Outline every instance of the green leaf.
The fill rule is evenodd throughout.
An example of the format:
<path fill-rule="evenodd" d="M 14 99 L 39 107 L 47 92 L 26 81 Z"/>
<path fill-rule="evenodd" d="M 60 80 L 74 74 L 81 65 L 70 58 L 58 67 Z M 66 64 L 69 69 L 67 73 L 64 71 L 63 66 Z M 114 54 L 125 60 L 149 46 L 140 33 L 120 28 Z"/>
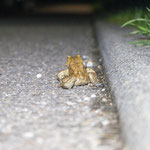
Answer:
<path fill-rule="evenodd" d="M 150 10 L 147 6 L 146 8 L 150 13 Z"/>
<path fill-rule="evenodd" d="M 143 46 L 150 45 L 150 40 L 141 40 L 137 41 L 133 41 L 129 43 L 132 44 L 138 47 Z"/>
<path fill-rule="evenodd" d="M 147 31 L 147 28 L 143 27 L 139 25 L 135 25 L 137 24 L 133 25 L 142 31 Z"/>
<path fill-rule="evenodd" d="M 138 19 L 133 19 L 129 21 L 128 21 L 121 26 L 121 28 L 122 28 L 137 21 L 145 21 L 145 19 L 141 18 L 136 18 Z"/>
<path fill-rule="evenodd" d="M 136 30 L 129 33 L 132 34 L 137 34 L 141 32 L 137 30 Z"/>
<path fill-rule="evenodd" d="M 147 39 L 146 40 L 144 39 L 136 41 L 129 42 L 131 43 L 129 44 L 134 44 L 136 46 L 141 46 L 150 45 L 150 16 L 146 14 L 145 13 L 144 18 L 138 18 L 130 20 L 124 23 L 121 27 L 121 28 L 127 26 L 127 25 L 131 25 L 137 28 L 139 30 L 136 30 L 130 33 L 131 34 L 138 34 L 147 36 Z M 150 12 L 150 8 L 146 8 L 148 12 Z"/>

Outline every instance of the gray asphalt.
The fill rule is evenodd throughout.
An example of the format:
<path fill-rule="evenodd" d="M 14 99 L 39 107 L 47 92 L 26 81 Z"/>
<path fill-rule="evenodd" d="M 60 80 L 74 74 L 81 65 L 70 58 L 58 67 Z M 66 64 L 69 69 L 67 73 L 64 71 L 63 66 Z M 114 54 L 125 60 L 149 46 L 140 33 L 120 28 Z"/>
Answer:
<path fill-rule="evenodd" d="M 96 50 L 95 40 L 93 37 L 93 32 L 89 20 L 73 18 L 69 20 L 68 18 L 46 19 L 37 19 L 32 18 L 28 19 L 13 19 L 1 20 L 0 25 L 0 150 L 83 150 L 113 150 L 120 149 L 119 128 L 115 106 L 112 102 L 106 81 L 98 61 L 99 57 Z M 92 59 L 94 66 L 98 72 L 102 82 L 95 87 L 88 85 L 75 87 L 69 91 L 58 87 L 59 83 L 56 78 L 56 74 L 60 71 L 66 68 L 66 59 L 68 55 L 75 55 L 80 54 L 84 59 L 84 63 Z M 100 70 L 96 67 L 99 65 Z"/>
<path fill-rule="evenodd" d="M 128 34 L 134 29 L 129 28 L 121 29 L 119 25 L 108 24 L 97 21 L 97 25 L 96 26 L 97 30 L 97 34 L 99 41 L 99 46 L 101 50 L 102 56 L 104 60 L 104 64 L 107 76 L 109 80 L 112 92 L 117 104 L 118 111 L 122 129 L 122 134 L 126 144 L 129 150 L 150 150 L 150 64 L 150 46 L 144 47 L 136 47 L 128 43 L 134 40 L 139 40 L 141 37 Z"/>

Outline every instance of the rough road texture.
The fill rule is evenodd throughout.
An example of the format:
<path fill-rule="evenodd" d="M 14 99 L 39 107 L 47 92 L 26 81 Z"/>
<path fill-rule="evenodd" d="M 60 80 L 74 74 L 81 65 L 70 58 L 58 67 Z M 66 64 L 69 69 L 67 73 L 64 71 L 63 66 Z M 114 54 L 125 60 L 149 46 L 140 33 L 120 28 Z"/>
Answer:
<path fill-rule="evenodd" d="M 58 20 L 34 19 L 5 20 L 0 22 L 0 105 L 0 150 L 115 150 L 119 148 L 117 118 L 116 113 L 109 94 L 107 91 L 107 86 L 100 66 L 99 74 L 102 82 L 98 87 L 86 86 L 78 86 L 70 90 L 66 90 L 58 87 L 59 83 L 56 78 L 56 74 L 61 70 L 66 69 L 66 59 L 68 55 L 73 55 L 80 54 L 84 59 L 85 63 L 90 59 L 96 62 L 96 58 L 94 54 L 96 50 L 94 39 L 92 35 L 92 29 L 88 20 L 80 19 L 59 19 Z"/>
<path fill-rule="evenodd" d="M 134 37 L 128 34 L 132 30 L 124 29 L 120 29 L 119 26 L 101 23 L 99 22 L 97 25 L 97 30 L 99 41 L 99 45 L 101 49 L 104 60 L 104 64 L 107 74 L 108 78 L 109 78 L 112 91 L 115 97 L 120 116 L 121 123 L 123 135 L 126 142 L 128 146 L 129 150 L 150 150 L 150 64 L 150 47 L 136 47 L 127 43 L 137 39 L 138 41 L 139 37 Z"/>

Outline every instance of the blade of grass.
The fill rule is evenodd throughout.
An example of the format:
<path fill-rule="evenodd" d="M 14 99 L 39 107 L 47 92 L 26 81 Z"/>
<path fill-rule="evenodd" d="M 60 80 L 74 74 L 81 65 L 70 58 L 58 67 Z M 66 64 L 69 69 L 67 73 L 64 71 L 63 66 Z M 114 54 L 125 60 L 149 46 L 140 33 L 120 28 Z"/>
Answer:
<path fill-rule="evenodd" d="M 134 24 L 134 26 L 142 31 L 147 31 L 147 29 L 146 28 L 136 24 Z"/>
<path fill-rule="evenodd" d="M 146 8 L 150 13 L 150 10 L 147 6 Z"/>
<path fill-rule="evenodd" d="M 129 43 L 134 45 L 138 47 L 143 46 L 150 45 L 150 40 L 138 40 L 140 41 L 135 41 L 129 42 Z"/>
<path fill-rule="evenodd" d="M 122 25 L 121 28 L 122 28 L 134 22 L 139 21 L 145 21 L 145 19 L 141 18 L 136 18 L 138 19 L 134 19 L 127 22 Z"/>
<path fill-rule="evenodd" d="M 129 33 L 132 34 L 137 34 L 141 32 L 137 30 L 136 30 Z"/>

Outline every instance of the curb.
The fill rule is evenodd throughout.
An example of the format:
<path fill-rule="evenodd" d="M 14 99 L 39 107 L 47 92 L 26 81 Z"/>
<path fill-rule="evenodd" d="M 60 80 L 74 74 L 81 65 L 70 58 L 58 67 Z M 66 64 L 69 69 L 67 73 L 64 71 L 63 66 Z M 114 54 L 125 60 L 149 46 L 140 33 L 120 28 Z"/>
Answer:
<path fill-rule="evenodd" d="M 119 26 L 100 22 L 101 21 L 96 21 L 96 30 L 99 46 L 103 60 L 104 66 L 110 85 L 111 90 L 118 109 L 122 134 L 123 139 L 126 145 L 128 150 L 150 150 L 150 47 L 136 47 L 128 43 L 133 40 L 140 38 L 138 37 L 129 35 L 130 29 L 125 28 L 121 30 Z"/>

